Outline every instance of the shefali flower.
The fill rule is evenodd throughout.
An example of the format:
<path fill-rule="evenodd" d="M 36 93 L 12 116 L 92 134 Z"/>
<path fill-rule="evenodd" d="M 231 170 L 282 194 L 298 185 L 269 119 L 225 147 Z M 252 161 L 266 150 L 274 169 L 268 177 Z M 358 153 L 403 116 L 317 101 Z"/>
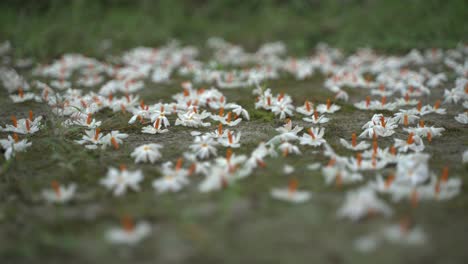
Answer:
<path fill-rule="evenodd" d="M 351 144 L 347 141 L 344 139 L 340 138 L 340 143 L 346 148 L 350 150 L 357 151 L 368 149 L 370 146 L 371 145 L 364 141 L 357 143 L 357 138 L 356 133 L 353 133 L 352 136 Z"/>
<path fill-rule="evenodd" d="M 430 156 L 427 154 L 419 153 L 416 153 L 403 156 L 398 160 L 396 168 L 396 177 L 395 181 L 398 183 L 413 185 L 415 186 L 424 182 L 429 178 L 429 172 L 428 161 Z"/>
<path fill-rule="evenodd" d="M 176 192 L 180 191 L 183 187 L 189 183 L 187 176 L 188 176 L 188 171 L 182 168 L 182 163 L 183 161 L 181 157 L 177 162 L 175 167 L 173 168 L 172 162 L 167 162 L 162 165 L 161 171 L 163 176 L 161 178 L 154 180 L 152 184 L 158 193 L 168 192 L 166 191 Z"/>
<path fill-rule="evenodd" d="M 322 114 L 325 113 L 334 113 L 342 108 L 338 105 L 332 104 L 330 99 L 327 99 L 327 103 L 325 104 L 321 104 L 317 106 L 317 111 Z"/>
<path fill-rule="evenodd" d="M 357 182 L 362 181 L 363 177 L 360 173 L 348 171 L 344 166 L 340 164 L 340 165 L 331 166 L 327 166 L 322 168 L 322 173 L 324 177 L 326 185 L 330 185 L 335 182 L 335 186 L 339 188 L 340 187 L 344 184 L 354 183 Z"/>
<path fill-rule="evenodd" d="M 135 224 L 133 220 L 127 216 L 122 219 L 121 227 L 111 228 L 106 234 L 106 238 L 109 242 L 117 244 L 123 244 L 132 245 L 136 244 L 148 236 L 151 232 L 151 226 L 147 223 L 143 221 Z"/>
<path fill-rule="evenodd" d="M 280 149 L 283 154 L 284 157 L 288 156 L 290 154 L 296 154 L 300 155 L 301 153 L 301 152 L 298 147 L 293 144 L 289 142 L 285 141 L 286 142 L 281 143 L 278 148 Z"/>
<path fill-rule="evenodd" d="M 393 119 L 391 118 L 386 118 L 381 114 L 376 114 L 372 117 L 371 121 L 367 122 L 362 128 L 365 130 L 359 135 L 360 138 L 369 137 L 367 138 L 372 138 L 375 136 L 387 137 L 392 135 L 395 133 L 394 129 L 398 127 L 398 125 L 394 123 Z"/>
<path fill-rule="evenodd" d="M 442 108 L 440 108 L 440 105 L 441 103 L 439 99 L 434 105 L 435 106 L 428 105 L 424 106 L 421 111 L 421 115 L 424 115 L 432 113 L 440 114 L 441 115 L 445 115 L 446 113 L 446 109 Z"/>
<path fill-rule="evenodd" d="M 329 118 L 328 118 L 323 115 L 319 115 L 315 108 L 312 116 L 308 117 L 304 117 L 303 120 L 307 122 L 310 122 L 314 124 L 320 124 L 327 123 L 329 120 Z"/>
<path fill-rule="evenodd" d="M 49 190 L 43 190 L 42 193 L 43 198 L 47 201 L 51 203 L 65 203 L 69 201 L 74 197 L 76 190 L 77 186 L 73 183 L 68 185 L 69 186 L 64 186 L 60 185 L 57 181 L 52 181 L 51 185 L 53 189 Z"/>
<path fill-rule="evenodd" d="M 412 127 L 404 129 L 405 131 L 409 133 L 413 133 L 415 135 L 422 137 L 427 137 L 428 141 L 431 142 L 433 137 L 437 137 L 441 136 L 443 131 L 446 129 L 442 128 L 438 128 L 433 126 L 429 127 L 425 125 L 423 120 L 420 120 L 419 125 L 418 127 Z"/>
<path fill-rule="evenodd" d="M 300 144 L 302 145 L 319 146 L 326 142 L 325 138 L 324 140 L 323 138 L 325 129 L 323 128 L 314 128 L 312 127 L 307 130 L 307 133 L 304 133 L 300 139 Z"/>
<path fill-rule="evenodd" d="M 23 119 L 17 119 L 16 116 L 12 115 L 11 117 L 12 125 L 6 125 L 4 129 L 0 127 L 0 131 L 6 132 L 10 132 L 22 134 L 33 134 L 40 130 L 39 129 L 39 128 L 41 124 L 42 116 L 36 117 L 38 118 L 33 118 L 33 112 L 29 110 L 29 118 Z"/>
<path fill-rule="evenodd" d="M 176 126 L 179 125 L 190 127 L 198 127 L 202 126 L 205 127 L 212 125 L 208 122 L 203 122 L 203 120 L 210 116 L 210 113 L 208 113 L 204 111 L 200 114 L 199 114 L 195 111 L 186 111 L 188 112 L 178 114 L 178 118 L 176 119 L 175 124 Z"/>
<path fill-rule="evenodd" d="M 265 167 L 266 165 L 264 161 L 264 158 L 268 156 L 274 157 L 278 156 L 272 144 L 266 144 L 262 141 L 252 152 L 249 158 L 246 163 L 246 167 L 247 166 L 253 169 L 254 169 L 258 167 Z"/>
<path fill-rule="evenodd" d="M 288 116 L 292 116 L 294 115 L 293 110 L 294 112 L 294 106 L 289 102 L 285 100 L 274 104 L 271 110 L 277 117 L 278 115 L 280 120 L 284 119 Z"/>
<path fill-rule="evenodd" d="M 228 112 L 227 114 L 224 114 L 224 109 L 225 108 L 221 107 L 218 115 L 211 115 L 211 119 L 218 121 L 224 125 L 232 126 L 236 126 L 238 124 L 242 121 L 242 118 L 236 118 L 233 122 L 232 117 L 232 112 Z"/>
<path fill-rule="evenodd" d="M 287 119 L 285 125 L 281 127 L 275 129 L 276 131 L 280 133 L 280 134 L 272 138 L 269 142 L 269 143 L 273 143 L 286 141 L 297 140 L 298 138 L 297 133 L 301 131 L 304 128 L 296 125 L 293 129 L 292 121 L 289 119 Z"/>
<path fill-rule="evenodd" d="M 411 228 L 408 221 L 403 221 L 398 225 L 393 225 L 386 227 L 383 231 L 383 235 L 385 239 L 391 242 L 400 244 L 415 245 L 419 245 L 424 244 L 427 239 L 425 234 L 420 227 L 416 226 Z"/>
<path fill-rule="evenodd" d="M 65 121 L 65 125 L 76 125 L 86 127 L 90 129 L 94 129 L 100 126 L 101 125 L 101 121 L 97 121 L 93 118 L 92 117 L 92 113 L 84 114 L 78 112 L 78 113 L 72 116 L 72 118 Z"/>
<path fill-rule="evenodd" d="M 27 101 L 34 100 L 36 96 L 34 93 L 24 93 L 24 90 L 20 88 L 19 90 L 18 88 L 18 95 L 11 95 L 9 96 L 11 100 L 15 103 L 19 103 Z"/>
<path fill-rule="evenodd" d="M 123 133 L 119 133 L 118 129 L 117 131 L 112 131 L 108 134 L 103 137 L 102 138 L 102 148 L 104 149 L 108 146 L 112 145 L 116 151 L 119 147 L 122 143 L 123 145 L 123 139 L 127 138 L 128 136 L 128 134 Z"/>
<path fill-rule="evenodd" d="M 161 158 L 161 155 L 160 150 L 163 146 L 159 144 L 151 143 L 150 144 L 146 144 L 139 146 L 131 153 L 131 157 L 135 158 L 135 163 L 146 162 L 154 163 L 156 161 Z"/>
<path fill-rule="evenodd" d="M 312 103 L 307 100 L 306 100 L 303 106 L 299 107 L 296 108 L 296 112 L 300 113 L 306 116 L 310 116 L 314 114 L 314 107 L 313 103 Z"/>
<path fill-rule="evenodd" d="M 395 139 L 394 138 L 395 142 L 394 146 L 397 148 L 399 152 L 407 152 L 408 150 L 412 150 L 416 152 L 420 152 L 424 150 L 424 144 L 420 136 L 413 134 L 415 133 L 410 132 L 407 140 Z"/>
<path fill-rule="evenodd" d="M 468 111 L 461 113 L 456 116 L 455 115 L 455 120 L 460 123 L 463 124 L 468 124 Z"/>
<path fill-rule="evenodd" d="M 207 133 L 206 135 L 210 136 L 211 138 L 218 139 L 225 138 L 227 135 L 227 131 L 229 130 L 223 130 L 223 126 L 222 123 L 219 123 L 218 127 L 215 131 Z"/>
<path fill-rule="evenodd" d="M 387 103 L 387 101 L 386 96 L 382 96 L 381 100 L 380 101 L 378 100 L 372 101 L 371 104 L 370 108 L 373 110 L 386 110 L 393 111 L 396 107 L 396 103 Z"/>
<path fill-rule="evenodd" d="M 217 155 L 217 151 L 216 147 L 217 143 L 212 137 L 205 135 L 203 136 L 196 136 L 194 140 L 194 142 L 190 147 L 197 157 L 201 159 L 209 158 L 211 156 L 215 156 Z"/>
<path fill-rule="evenodd" d="M 302 203 L 308 201 L 311 197 L 311 192 L 307 191 L 303 191 L 297 190 L 298 185 L 298 181 L 295 179 L 293 179 L 289 181 L 288 188 L 275 188 L 271 190 L 271 196 L 276 199 L 294 203 Z"/>
<path fill-rule="evenodd" d="M 15 156 L 16 152 L 22 152 L 26 151 L 26 149 L 32 145 L 32 143 L 27 141 L 27 139 L 24 139 L 20 141 L 18 136 L 15 132 L 15 134 L 13 134 L 13 137 L 9 135 L 7 139 L 1 139 L 0 142 L 1 147 L 5 150 L 4 156 L 6 160 L 8 160 Z"/>
<path fill-rule="evenodd" d="M 234 134 L 230 131 L 227 131 L 227 137 L 218 139 L 218 142 L 225 147 L 238 148 L 240 147 L 240 142 L 241 132 L 238 132 L 237 135 L 232 135 Z"/>
<path fill-rule="evenodd" d="M 229 103 L 225 105 L 225 109 L 231 109 L 233 113 L 234 113 L 238 116 L 241 116 L 247 120 L 250 120 L 250 117 L 248 111 L 246 110 L 241 106 L 237 104 L 233 103 Z"/>
<path fill-rule="evenodd" d="M 397 98 L 395 102 L 397 106 L 412 106 L 417 105 L 419 101 L 415 99 L 410 99 L 409 93 L 406 93 L 404 97 L 405 98 Z"/>
<path fill-rule="evenodd" d="M 88 149 L 97 149 L 98 145 L 102 144 L 102 140 L 103 136 L 100 132 L 100 128 L 96 128 L 96 129 L 89 130 L 85 130 L 85 135 L 83 135 L 81 140 L 76 140 L 75 142 L 81 145 L 83 145 Z"/>
<path fill-rule="evenodd" d="M 238 177 L 235 174 L 237 170 L 227 170 L 226 167 L 218 164 L 210 166 L 208 173 L 205 176 L 204 180 L 199 184 L 198 188 L 200 192 L 209 192 L 227 188 L 232 182 L 236 181 Z"/>
<path fill-rule="evenodd" d="M 374 190 L 367 188 L 362 188 L 355 191 L 351 191 L 346 194 L 346 199 L 344 204 L 339 209 L 337 213 L 339 217 L 348 218 L 353 221 L 356 221 L 368 216 L 368 215 L 381 214 L 385 216 L 389 216 L 393 214 L 391 208 L 376 196 Z"/>
<path fill-rule="evenodd" d="M 139 183 L 143 180 L 143 175 L 140 170 L 134 171 L 129 171 L 126 167 L 122 165 L 119 169 L 113 168 L 109 168 L 106 177 L 101 180 L 100 183 L 112 191 L 115 196 L 120 196 L 126 193 L 127 189 L 131 189 L 134 191 L 140 191 Z"/>
<path fill-rule="evenodd" d="M 151 121 L 157 121 L 159 120 L 161 124 L 165 127 L 171 126 L 170 125 L 170 123 L 167 117 L 165 116 L 170 114 L 170 112 L 166 111 L 164 105 L 161 105 L 159 110 L 155 111 L 151 116 Z"/>
<path fill-rule="evenodd" d="M 153 124 L 153 125 L 146 126 L 142 128 L 142 133 L 152 134 L 156 134 L 165 133 L 169 131 L 168 129 L 163 129 L 161 123 L 161 119 L 156 119 L 156 120 Z"/>
<path fill-rule="evenodd" d="M 419 116 L 415 115 L 418 114 L 414 111 L 410 110 L 406 110 L 400 109 L 399 112 L 394 115 L 394 121 L 399 124 L 404 124 L 402 125 L 407 126 L 414 123 L 419 119 Z"/>

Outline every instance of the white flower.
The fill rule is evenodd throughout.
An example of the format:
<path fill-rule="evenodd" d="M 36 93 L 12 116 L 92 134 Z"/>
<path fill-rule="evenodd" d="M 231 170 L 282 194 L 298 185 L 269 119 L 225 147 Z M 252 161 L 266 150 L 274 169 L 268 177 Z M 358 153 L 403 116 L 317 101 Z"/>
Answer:
<path fill-rule="evenodd" d="M 76 190 L 76 184 L 70 184 L 67 186 L 62 186 L 57 183 L 59 182 L 53 181 L 52 184 L 52 189 L 44 190 L 42 191 L 42 195 L 45 200 L 51 203 L 65 203 L 69 201 L 74 197 Z"/>
<path fill-rule="evenodd" d="M 250 120 L 250 117 L 248 111 L 246 110 L 241 106 L 237 104 L 231 103 L 227 104 L 225 106 L 226 109 L 232 109 L 232 112 L 236 114 L 237 116 L 241 116 L 247 120 Z"/>
<path fill-rule="evenodd" d="M 298 147 L 293 144 L 289 142 L 285 141 L 286 142 L 281 143 L 278 148 L 280 149 L 283 154 L 283 156 L 287 156 L 292 153 L 292 154 L 296 154 L 300 155 L 301 153 L 301 152 Z"/>
<path fill-rule="evenodd" d="M 464 163 L 468 163 L 468 149 L 464 151 L 462 155 L 462 162 Z"/>
<path fill-rule="evenodd" d="M 317 111 L 322 114 L 325 113 L 330 113 L 330 114 L 335 112 L 339 110 L 340 110 L 341 107 L 337 105 L 331 103 L 330 99 L 327 99 L 327 104 L 321 104 L 317 106 Z"/>
<path fill-rule="evenodd" d="M 116 150 L 120 148 L 119 147 L 123 142 L 122 138 L 123 139 L 124 139 L 128 137 L 128 134 L 123 133 L 119 133 L 118 129 L 117 131 L 112 131 L 101 139 L 102 143 L 102 148 L 104 149 L 108 146 L 112 145 Z"/>
<path fill-rule="evenodd" d="M 201 159 L 209 158 L 211 156 L 216 156 L 217 154 L 217 150 L 215 146 L 217 145 L 217 142 L 210 137 L 211 136 L 197 136 L 195 137 L 194 142 L 190 147 L 197 157 Z"/>
<path fill-rule="evenodd" d="M 303 106 L 299 107 L 296 108 L 296 112 L 300 113 L 306 116 L 310 116 L 314 114 L 314 105 L 307 100 L 306 100 Z"/>
<path fill-rule="evenodd" d="M 169 131 L 168 129 L 163 129 L 161 123 L 160 119 L 156 119 L 152 126 L 147 126 L 142 128 L 142 133 L 152 134 L 165 133 Z"/>
<path fill-rule="evenodd" d="M 361 174 L 355 172 L 351 172 L 345 169 L 346 168 L 341 168 L 337 166 L 328 166 L 322 168 L 322 173 L 325 179 L 325 184 L 329 185 L 333 183 L 338 187 L 341 187 L 342 184 L 346 184 L 351 183 L 362 181 L 363 178 Z"/>
<path fill-rule="evenodd" d="M 153 163 L 158 160 L 161 156 L 160 150 L 162 147 L 162 145 L 153 143 L 149 144 L 145 144 L 138 147 L 134 149 L 135 150 L 131 153 L 131 157 L 135 158 L 135 163 L 144 162 L 148 162 Z"/>
<path fill-rule="evenodd" d="M 411 132 L 409 135 L 407 140 L 395 139 L 394 138 L 395 142 L 394 146 L 399 149 L 397 150 L 400 152 L 407 152 L 408 150 L 412 150 L 416 152 L 420 152 L 424 150 L 424 144 L 421 138 L 417 135 L 415 135 Z"/>
<path fill-rule="evenodd" d="M 5 128 L 0 128 L 0 131 L 17 133 L 22 134 L 33 134 L 40 130 L 39 129 L 39 128 L 41 124 L 42 116 L 36 117 L 38 118 L 33 119 L 33 115 L 31 110 L 29 113 L 29 118 L 25 119 L 21 119 L 17 120 L 15 116 L 12 116 L 11 119 L 13 124 L 11 125 L 6 125 Z"/>
<path fill-rule="evenodd" d="M 329 120 L 329 118 L 328 118 L 323 115 L 318 116 L 318 112 L 315 111 L 314 114 L 309 117 L 304 117 L 303 120 L 307 122 L 310 122 L 314 124 L 320 124 L 327 123 Z"/>
<path fill-rule="evenodd" d="M 123 167 L 120 170 L 112 167 L 108 170 L 106 177 L 99 182 L 111 191 L 112 189 L 115 196 L 120 196 L 126 193 L 127 189 L 131 189 L 134 191 L 140 191 L 139 183 L 143 180 L 143 175 L 140 170 L 134 171 L 129 171 Z"/>
<path fill-rule="evenodd" d="M 34 100 L 36 96 L 34 93 L 24 93 L 23 89 L 19 89 L 18 91 L 18 95 L 11 95 L 9 96 L 14 103 L 19 103 L 27 101 Z"/>
<path fill-rule="evenodd" d="M 176 126 L 179 125 L 190 127 L 197 127 L 204 126 L 202 127 L 210 126 L 210 123 L 206 123 L 202 121 L 209 116 L 210 116 L 210 114 L 202 111 L 201 115 L 194 111 L 189 111 L 185 113 L 179 113 L 175 123 Z"/>
<path fill-rule="evenodd" d="M 294 203 L 302 203 L 308 201 L 311 197 L 311 192 L 305 191 L 301 191 L 297 190 L 297 186 L 298 184 L 297 180 L 290 180 L 288 188 L 276 188 L 272 189 L 270 193 L 272 197 L 276 199 Z"/>
<path fill-rule="evenodd" d="M 271 109 L 271 110 L 275 115 L 279 116 L 279 119 L 284 119 L 288 116 L 293 116 L 294 106 L 288 102 L 284 100 L 273 105 L 273 106 Z"/>
<path fill-rule="evenodd" d="M 408 182 L 412 184 L 412 185 L 416 185 L 425 182 L 429 178 L 429 174 L 428 161 L 430 156 L 428 154 L 418 153 L 406 155 L 399 159 L 397 165 L 396 182 Z"/>
<path fill-rule="evenodd" d="M 268 141 L 268 144 L 276 144 L 280 142 L 296 140 L 298 139 L 297 133 L 301 131 L 304 128 L 296 125 L 293 129 L 292 122 L 289 118 L 283 127 L 276 128 L 276 129 L 280 134 L 274 137 Z"/>
<path fill-rule="evenodd" d="M 147 223 L 143 221 L 136 224 L 134 224 L 132 220 L 125 217 L 122 221 L 122 227 L 118 227 L 108 230 L 106 234 L 106 238 L 109 242 L 117 244 L 122 244 L 133 245 L 139 242 L 143 239 L 147 237 L 151 232 L 151 226 Z"/>
<path fill-rule="evenodd" d="M 172 168 L 172 163 L 168 162 L 162 165 L 162 172 L 163 176 L 160 178 L 153 181 L 153 186 L 157 191 L 159 193 L 168 192 L 166 191 L 176 192 L 180 191 L 183 187 L 189 183 L 188 178 L 187 179 L 188 174 L 187 170 L 182 168 L 182 159 L 179 159 L 175 167 L 176 168 Z"/>
<path fill-rule="evenodd" d="M 340 143 L 346 148 L 350 150 L 357 151 L 368 149 L 370 146 L 371 145 L 364 141 L 358 143 L 357 145 L 357 138 L 355 133 L 352 134 L 352 139 L 351 144 L 344 139 L 340 138 Z"/>
<path fill-rule="evenodd" d="M 209 192 L 219 190 L 228 186 L 231 182 L 235 181 L 236 177 L 229 172 L 225 167 L 212 165 L 209 170 L 204 179 L 199 185 L 198 188 L 200 192 Z"/>
<path fill-rule="evenodd" d="M 14 134 L 13 137 L 9 135 L 7 139 L 1 139 L 0 142 L 1 147 L 5 150 L 4 156 L 6 160 L 8 160 L 15 156 L 16 151 L 17 152 L 22 152 L 26 151 L 26 149 L 32 145 L 32 143 L 27 141 L 27 139 L 24 139 L 20 141 L 17 134 Z"/>
<path fill-rule="evenodd" d="M 462 113 L 461 113 L 456 116 L 455 115 L 455 120 L 460 123 L 463 124 L 468 124 L 468 112 L 464 112 Z"/>
<path fill-rule="evenodd" d="M 338 216 L 341 217 L 348 218 L 353 221 L 359 220 L 367 216 L 371 213 L 379 213 L 385 216 L 390 216 L 392 213 L 392 209 L 377 197 L 372 189 L 362 188 L 355 191 L 351 191 L 346 194 L 346 198 L 345 202 L 342 206 L 338 211 Z"/>
<path fill-rule="evenodd" d="M 422 229 L 418 227 L 414 227 L 410 229 L 405 225 L 401 224 L 399 225 L 393 225 L 388 227 L 383 230 L 383 234 L 386 239 L 391 242 L 395 243 L 399 243 L 411 245 L 419 245 L 423 244 L 426 240 L 426 236 Z"/>
<path fill-rule="evenodd" d="M 293 173 L 295 170 L 293 166 L 288 165 L 284 165 L 283 169 L 283 173 L 287 175 Z"/>
<path fill-rule="evenodd" d="M 81 140 L 76 140 L 75 142 L 81 145 L 83 145 L 88 149 L 97 149 L 98 145 L 102 144 L 102 140 L 103 136 L 100 132 L 100 128 L 96 128 L 96 129 L 89 130 L 85 130 L 85 135 L 83 135 Z"/>
<path fill-rule="evenodd" d="M 326 142 L 326 141 L 323 137 L 325 128 L 314 128 L 312 127 L 307 130 L 308 132 L 309 133 L 304 133 L 300 139 L 300 144 L 303 145 L 319 146 Z"/>
<path fill-rule="evenodd" d="M 222 145 L 226 147 L 237 148 L 241 147 L 240 146 L 240 143 L 239 143 L 241 135 L 241 132 L 238 132 L 237 135 L 232 135 L 234 134 L 229 131 L 227 132 L 227 137 L 218 139 L 218 142 Z"/>
<path fill-rule="evenodd" d="M 394 121 L 405 126 L 412 124 L 419 119 L 419 115 L 418 117 L 415 112 L 410 110 L 405 110 L 399 109 L 400 112 L 395 114 L 394 117 Z"/>

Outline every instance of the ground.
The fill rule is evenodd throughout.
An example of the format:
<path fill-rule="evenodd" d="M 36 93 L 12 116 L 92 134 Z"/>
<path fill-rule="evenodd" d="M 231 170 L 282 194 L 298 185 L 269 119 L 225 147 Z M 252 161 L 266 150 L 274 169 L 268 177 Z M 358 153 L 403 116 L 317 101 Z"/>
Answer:
<path fill-rule="evenodd" d="M 468 145 L 467 127 L 453 120 L 454 114 L 461 111 L 460 106 L 448 106 L 448 116 L 431 115 L 425 119 L 427 124 L 445 127 L 444 137 L 436 138 L 426 149 L 432 156 L 430 166 L 438 175 L 444 166 L 449 166 L 451 177 L 460 176 L 465 183 L 459 196 L 447 202 L 423 202 L 415 210 L 407 203 L 393 203 L 386 197 L 396 213 L 389 219 L 375 217 L 354 223 L 336 218 L 336 211 L 342 202 L 346 191 L 357 187 L 352 185 L 339 188 L 325 185 L 320 172 L 306 169 L 306 165 L 312 162 L 327 163 L 326 159 L 309 148 L 300 147 L 304 155 L 266 160 L 266 168 L 256 171 L 254 175 L 222 191 L 206 194 L 199 193 L 195 187 L 200 178 L 192 178 L 193 183 L 181 193 L 157 195 L 151 187 L 151 181 L 159 176 L 158 165 L 135 165 L 129 154 L 137 146 L 147 141 L 164 144 L 163 159 L 176 161 L 192 140 L 189 129 L 182 127 L 170 127 L 171 133 L 156 135 L 141 135 L 139 126 L 127 126 L 129 114 L 102 111 L 96 118 L 103 121 L 103 131 L 118 130 L 131 134 L 118 151 L 89 152 L 73 142 L 80 137 L 81 129 L 67 129 L 59 126 L 60 120 L 43 104 L 35 103 L 13 104 L 2 87 L 0 91 L 0 124 L 8 123 L 12 114 L 25 118 L 29 110 L 45 117 L 45 128 L 32 137 L 33 145 L 26 153 L 21 153 L 12 161 L 0 160 L 0 263 L 9 263 L 187 263 L 375 263 L 378 257 L 380 263 L 463 263 L 467 261 L 468 203 L 468 166 L 461 163 L 461 155 Z M 366 45 L 377 47 L 380 52 L 402 52 L 414 47 L 452 47 L 468 35 L 463 24 L 467 9 L 462 0 L 447 6 L 441 1 L 412 1 L 407 6 L 387 4 L 372 10 L 367 19 L 361 18 L 366 12 L 358 5 L 352 5 L 343 16 L 334 16 L 342 9 L 329 7 L 328 13 L 314 14 L 319 25 L 311 25 L 300 12 L 300 5 L 288 25 L 298 30 L 293 32 L 283 23 L 292 14 L 280 7 L 269 7 L 276 12 L 268 12 L 260 7 L 260 19 L 242 20 L 240 28 L 247 28 L 253 23 L 258 23 L 258 34 L 249 30 L 245 32 L 228 22 L 213 26 L 211 31 L 202 29 L 211 22 L 192 17 L 186 26 L 164 17 L 160 31 L 151 23 L 153 15 L 147 12 L 140 16 L 119 7 L 106 12 L 100 27 L 92 30 L 101 10 L 97 7 L 79 6 L 80 1 L 74 1 L 80 13 L 89 8 L 89 19 L 82 23 L 82 13 L 56 16 L 60 6 L 41 16 L 25 11 L 16 17 L 17 7 L 4 7 L 0 9 L 3 38 L 13 40 L 17 57 L 28 56 L 46 63 L 64 52 L 82 52 L 100 57 L 106 57 L 100 49 L 103 38 L 116 40 L 109 53 L 119 54 L 121 50 L 138 45 L 153 45 L 173 36 L 199 43 L 211 34 L 227 35 L 251 48 L 266 40 L 284 39 L 297 54 L 307 53 L 311 45 L 322 39 L 348 51 Z M 407 216 L 423 227 L 430 238 L 424 246 L 410 247 L 388 244 L 371 254 L 363 254 L 353 250 L 352 243 L 357 238 Z M 238 153 L 248 153 L 262 140 L 266 141 L 275 134 L 274 129 L 284 123 L 267 112 L 254 109 L 251 88 L 223 91 L 230 102 L 236 102 L 247 108 L 253 118 L 234 129 L 242 132 L 242 147 Z M 97 183 L 110 166 L 126 163 L 129 169 L 141 168 L 145 176 L 141 192 L 132 192 L 120 198 L 114 197 Z M 339 103 L 342 107 L 325 126 L 327 132 L 325 138 L 341 153 L 349 153 L 339 146 L 338 139 L 359 131 L 363 123 L 374 113 L 356 110 L 351 103 Z M 154 226 L 152 235 L 142 243 L 132 247 L 111 245 L 103 237 L 110 226 L 118 225 L 123 214 L 151 222 Z M 334 95 L 323 87 L 324 76 L 316 75 L 303 81 L 297 81 L 287 76 L 267 84 L 275 92 L 284 91 L 293 97 L 296 106 L 307 98 L 322 102 Z M 281 172 L 284 164 L 294 165 L 301 187 L 314 192 L 312 200 L 306 204 L 292 205 L 273 200 L 269 194 L 270 188 L 287 185 L 288 177 Z M 40 197 L 41 190 L 48 187 L 52 180 L 79 183 L 77 200 L 64 206 L 48 205 Z M 172 94 L 180 92 L 180 78 L 159 86 L 148 82 L 140 95 L 148 103 L 169 100 Z M 387 9 L 420 14 L 393 20 L 393 13 L 383 11 Z M 431 103 L 443 96 L 441 87 L 423 102 Z M 217 18 L 219 14 L 205 7 L 199 11 Z M 426 18 L 434 14 L 426 10 L 440 9 L 440 16 Z M 381 32 L 390 22 L 389 35 Z M 136 25 L 145 27 L 140 31 L 133 31 Z M 77 41 L 90 35 L 89 41 Z"/>

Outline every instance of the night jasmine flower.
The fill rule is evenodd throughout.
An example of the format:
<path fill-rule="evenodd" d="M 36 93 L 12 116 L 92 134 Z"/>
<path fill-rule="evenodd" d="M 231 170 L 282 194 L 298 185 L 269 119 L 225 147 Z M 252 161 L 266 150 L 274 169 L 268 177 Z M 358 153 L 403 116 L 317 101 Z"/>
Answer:
<path fill-rule="evenodd" d="M 292 179 L 289 183 L 288 188 L 275 188 L 271 190 L 271 196 L 276 199 L 294 203 L 302 203 L 308 201 L 311 197 L 311 193 L 307 191 L 303 191 L 297 190 L 298 185 L 298 181 L 296 179 Z"/>
<path fill-rule="evenodd" d="M 190 147 L 191 149 L 195 154 L 198 158 L 203 159 L 209 158 L 211 156 L 215 156 L 217 155 L 217 151 L 216 147 L 217 143 L 214 139 L 209 136 L 196 136 L 194 140 L 194 142 Z"/>
<path fill-rule="evenodd" d="M 122 220 L 121 227 L 111 228 L 106 234 L 106 238 L 109 242 L 117 244 L 135 245 L 136 244 L 148 236 L 151 232 L 151 226 L 147 223 L 143 221 L 135 224 L 132 219 L 128 217 L 124 217 Z"/>
<path fill-rule="evenodd" d="M 8 160 L 15 156 L 16 152 L 23 152 L 32 145 L 32 143 L 27 141 L 27 139 L 19 140 L 19 138 L 17 134 L 13 134 L 13 137 L 9 135 L 7 139 L 1 139 L 0 142 L 1 147 L 5 150 L 4 156 L 6 160 Z"/>
<path fill-rule="evenodd" d="M 42 195 L 45 200 L 51 203 L 65 203 L 71 200 L 74 196 L 77 188 L 76 184 L 70 184 L 67 186 L 62 186 L 56 181 L 52 181 L 51 185 L 53 189 L 49 190 L 43 190 Z"/>
<path fill-rule="evenodd" d="M 162 145 L 153 143 L 149 143 L 151 144 L 146 144 L 136 147 L 130 156 L 134 158 L 135 159 L 135 163 L 146 162 L 154 163 L 156 161 L 161 158 L 162 154 L 161 156 L 160 150 L 162 147 Z"/>
<path fill-rule="evenodd" d="M 131 171 L 127 170 L 125 166 L 121 166 L 120 169 L 113 168 L 109 168 L 106 177 L 99 182 L 108 189 L 112 191 L 115 196 L 120 196 L 126 193 L 127 189 L 130 189 L 134 191 L 140 191 L 139 183 L 143 180 L 143 173 L 139 170 L 135 171 Z"/>
<path fill-rule="evenodd" d="M 344 139 L 340 138 L 340 143 L 346 148 L 350 150 L 357 151 L 368 149 L 370 146 L 371 145 L 364 141 L 357 143 L 357 138 L 356 133 L 353 133 L 351 143 L 350 143 Z"/>
<path fill-rule="evenodd" d="M 307 133 L 304 133 L 300 139 L 300 144 L 302 145 L 319 146 L 326 142 L 325 138 L 324 140 L 323 138 L 325 130 L 324 128 L 314 128 L 312 127 L 307 130 Z"/>

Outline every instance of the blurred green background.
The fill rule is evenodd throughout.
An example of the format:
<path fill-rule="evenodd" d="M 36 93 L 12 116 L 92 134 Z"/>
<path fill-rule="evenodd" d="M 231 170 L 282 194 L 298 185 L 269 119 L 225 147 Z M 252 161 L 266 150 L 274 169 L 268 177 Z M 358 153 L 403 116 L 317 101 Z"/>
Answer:
<path fill-rule="evenodd" d="M 306 54 L 319 42 L 323 41 L 346 50 L 352 50 L 358 47 L 367 46 L 386 51 L 405 51 L 412 48 L 440 47 L 445 48 L 454 47 L 459 41 L 467 41 L 468 35 L 468 0 L 407 0 L 403 1 L 353 0 L 337 0 L 333 1 L 303 0 L 282 1 L 278 0 L 251 0 L 247 1 L 229 0 L 210 1 L 206 0 L 185 1 L 167 0 L 156 1 L 143 0 L 2 0 L 0 4 L 0 40 L 10 40 L 16 48 L 16 53 L 20 56 L 53 57 L 65 52 L 81 52 L 91 55 L 100 56 L 103 40 L 112 40 L 112 51 L 119 51 L 140 45 L 159 45 L 174 37 L 185 43 L 199 45 L 204 43 L 208 37 L 217 36 L 245 45 L 250 50 L 267 41 L 283 40 L 287 43 L 290 50 L 297 54 Z"/>

